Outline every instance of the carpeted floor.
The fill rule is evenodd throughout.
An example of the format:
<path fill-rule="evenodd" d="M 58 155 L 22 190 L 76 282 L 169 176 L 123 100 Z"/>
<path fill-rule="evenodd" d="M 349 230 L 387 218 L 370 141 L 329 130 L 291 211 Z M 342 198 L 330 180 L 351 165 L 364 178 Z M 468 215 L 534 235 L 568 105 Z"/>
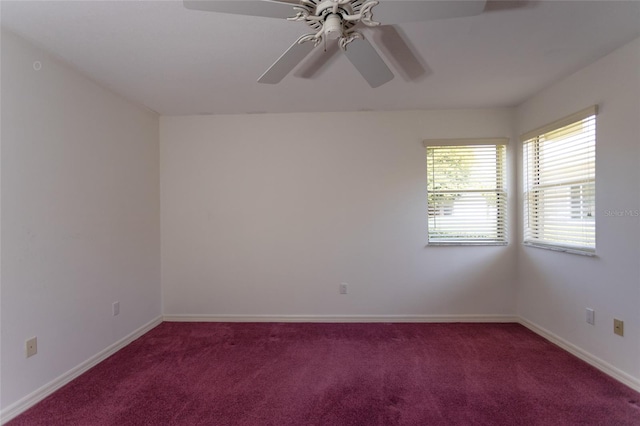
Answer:
<path fill-rule="evenodd" d="M 325 324 L 267 323 L 163 323 L 156 328 L 10 422 L 11 426 L 28 425 L 375 425 L 640 425 L 640 395 L 517 324 Z"/>

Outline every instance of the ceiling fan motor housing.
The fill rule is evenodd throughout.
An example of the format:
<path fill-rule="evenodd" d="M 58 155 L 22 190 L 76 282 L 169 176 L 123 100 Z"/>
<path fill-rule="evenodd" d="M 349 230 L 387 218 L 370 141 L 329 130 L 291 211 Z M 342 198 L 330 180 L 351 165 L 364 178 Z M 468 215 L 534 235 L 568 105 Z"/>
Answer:
<path fill-rule="evenodd" d="M 359 0 L 343 0 L 345 1 L 337 0 L 316 0 L 311 3 L 316 3 L 316 7 L 315 14 L 320 16 L 326 13 L 334 13 L 350 15 L 354 14 L 353 6 L 352 2 L 358 4 L 362 2 Z"/>

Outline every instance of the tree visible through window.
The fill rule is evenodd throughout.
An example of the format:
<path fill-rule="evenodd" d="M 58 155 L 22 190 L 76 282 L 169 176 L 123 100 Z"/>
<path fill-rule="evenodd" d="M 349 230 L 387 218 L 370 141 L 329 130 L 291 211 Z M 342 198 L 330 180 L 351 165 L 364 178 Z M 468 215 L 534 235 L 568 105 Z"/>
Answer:
<path fill-rule="evenodd" d="M 462 140 L 460 141 L 424 141 L 427 148 L 427 159 L 428 243 L 433 244 L 506 244 L 506 216 L 505 161 L 505 140 Z"/>

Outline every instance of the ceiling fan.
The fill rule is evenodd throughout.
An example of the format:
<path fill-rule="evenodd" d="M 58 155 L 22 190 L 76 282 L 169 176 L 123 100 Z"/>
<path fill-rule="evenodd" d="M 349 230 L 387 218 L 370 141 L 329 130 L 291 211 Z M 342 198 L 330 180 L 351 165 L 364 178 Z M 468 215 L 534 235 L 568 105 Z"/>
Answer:
<path fill-rule="evenodd" d="M 312 32 L 303 35 L 294 42 L 257 81 L 261 83 L 274 84 L 278 83 L 290 72 L 317 46 L 335 40 L 350 61 L 371 87 L 379 87 L 394 78 L 393 74 L 371 44 L 359 30 L 365 27 L 378 27 L 383 23 L 389 25 L 402 23 L 478 15 L 484 11 L 486 0 L 281 0 L 184 0 L 184 6 L 189 9 L 214 12 L 276 18 L 304 22 L 311 28 Z"/>

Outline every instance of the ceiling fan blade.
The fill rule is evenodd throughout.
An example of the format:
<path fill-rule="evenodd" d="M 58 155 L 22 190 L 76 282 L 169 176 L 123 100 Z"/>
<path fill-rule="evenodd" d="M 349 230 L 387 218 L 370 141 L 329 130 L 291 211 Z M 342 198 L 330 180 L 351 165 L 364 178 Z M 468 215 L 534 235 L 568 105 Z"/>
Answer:
<path fill-rule="evenodd" d="M 276 1 L 260 0 L 183 0 L 185 8 L 193 10 L 254 16 L 277 18 L 284 19 L 295 15 L 292 3 Z"/>
<path fill-rule="evenodd" d="M 274 84 L 278 83 L 290 72 L 313 50 L 314 46 L 313 42 L 298 43 L 298 40 L 292 44 L 258 80 L 259 83 Z"/>
<path fill-rule="evenodd" d="M 310 79 L 316 76 L 338 59 L 340 50 L 338 43 L 329 43 L 325 48 L 317 49 L 311 54 L 309 59 L 295 71 L 294 75 L 301 78 Z"/>
<path fill-rule="evenodd" d="M 373 88 L 378 87 L 394 78 L 393 74 L 368 40 L 364 39 L 354 41 L 347 46 L 345 53 L 347 57 L 369 84 Z"/>
<path fill-rule="evenodd" d="M 422 63 L 421 59 L 417 55 L 409 40 L 404 34 L 401 28 L 390 25 L 382 25 L 368 29 L 371 35 L 371 38 L 380 52 L 385 58 L 400 74 L 402 78 L 407 81 L 418 81 L 432 73 L 428 66 Z"/>
<path fill-rule="evenodd" d="M 390 25 L 402 23 L 444 19 L 477 15 L 482 13 L 485 7 L 486 0 L 462 0 L 458 1 L 436 0 L 399 0 L 397 1 L 382 1 L 372 9 L 373 19 L 386 25 Z"/>

